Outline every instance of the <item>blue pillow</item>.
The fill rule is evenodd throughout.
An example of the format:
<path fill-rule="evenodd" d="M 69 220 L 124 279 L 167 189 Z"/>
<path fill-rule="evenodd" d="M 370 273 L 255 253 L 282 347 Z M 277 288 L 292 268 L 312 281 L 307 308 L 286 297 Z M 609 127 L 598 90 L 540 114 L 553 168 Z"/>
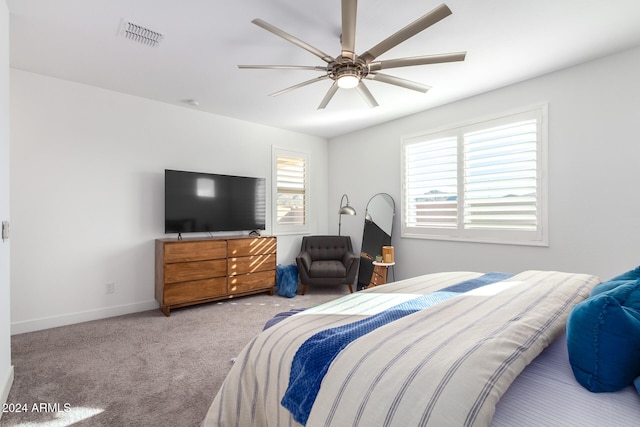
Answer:
<path fill-rule="evenodd" d="M 630 284 L 634 282 L 640 278 L 640 265 L 634 269 L 619 275 L 613 278 L 606 282 L 601 283 L 597 285 L 592 289 L 591 296 L 594 296 L 603 292 L 606 292 L 624 284 Z"/>
<path fill-rule="evenodd" d="M 639 266 L 634 269 L 617 276 L 611 279 L 612 281 L 625 280 L 635 280 L 640 279 L 640 266 Z"/>
<path fill-rule="evenodd" d="M 590 294 L 591 297 L 610 291 L 622 285 L 627 285 L 632 284 L 636 282 L 636 280 L 615 280 L 613 279 L 606 282 L 601 283 L 595 286 L 592 290 Z"/>
<path fill-rule="evenodd" d="M 640 377 L 637 377 L 634 381 L 634 385 L 639 394 L 640 394 Z"/>
<path fill-rule="evenodd" d="M 570 362 L 574 375 L 579 383 L 592 392 L 607 392 L 616 391 L 631 385 L 640 374 L 640 311 L 640 280 L 620 284 L 607 291 L 599 293 L 574 306 L 567 321 L 567 342 Z"/>

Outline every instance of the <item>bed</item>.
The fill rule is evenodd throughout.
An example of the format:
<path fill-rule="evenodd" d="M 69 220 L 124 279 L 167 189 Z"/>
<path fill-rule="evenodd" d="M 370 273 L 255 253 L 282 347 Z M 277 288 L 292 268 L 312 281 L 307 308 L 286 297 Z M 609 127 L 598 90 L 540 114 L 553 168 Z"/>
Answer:
<path fill-rule="evenodd" d="M 287 317 L 256 336 L 241 352 L 210 407 L 203 425 L 208 426 L 466 426 L 539 426 L 640 425 L 640 397 L 632 386 L 614 393 L 589 393 L 573 379 L 566 348 L 565 327 L 572 308 L 586 299 L 600 280 L 592 275 L 544 271 L 526 271 L 515 275 L 456 272 L 430 274 L 355 293 Z"/>

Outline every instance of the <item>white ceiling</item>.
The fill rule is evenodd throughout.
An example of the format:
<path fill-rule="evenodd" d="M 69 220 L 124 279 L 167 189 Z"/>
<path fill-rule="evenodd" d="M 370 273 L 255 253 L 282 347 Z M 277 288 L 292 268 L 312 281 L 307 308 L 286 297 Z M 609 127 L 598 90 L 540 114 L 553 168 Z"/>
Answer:
<path fill-rule="evenodd" d="M 381 106 L 371 109 L 355 90 L 340 90 L 325 110 L 316 110 L 332 82 L 328 79 L 273 98 L 269 94 L 323 74 L 315 71 L 267 70 L 238 70 L 237 64 L 326 65 L 321 59 L 250 22 L 258 17 L 335 57 L 340 54 L 340 0 L 9 0 L 11 67 L 191 108 L 182 101 L 195 98 L 203 111 L 328 138 L 357 130 L 636 46 L 640 46 L 640 0 L 446 0 L 453 14 L 381 56 L 379 60 L 449 52 L 468 51 L 464 62 L 391 69 L 385 73 L 427 84 L 433 88 L 425 94 L 374 81 L 366 84 Z M 361 53 L 439 5 L 441 0 L 361 0 L 358 5 L 356 52 Z M 130 21 L 161 33 L 165 36 L 158 48 L 147 47 L 119 36 L 121 21 Z M 594 90 L 606 90 L 606 75 L 601 82 L 594 82 Z"/>

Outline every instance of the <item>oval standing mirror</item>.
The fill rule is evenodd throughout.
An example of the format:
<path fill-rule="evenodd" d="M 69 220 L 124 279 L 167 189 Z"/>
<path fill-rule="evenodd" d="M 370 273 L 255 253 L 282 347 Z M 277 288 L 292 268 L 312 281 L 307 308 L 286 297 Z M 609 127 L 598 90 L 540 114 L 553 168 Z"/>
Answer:
<path fill-rule="evenodd" d="M 390 245 L 395 211 L 395 203 L 393 199 L 389 194 L 383 193 L 378 193 L 371 198 L 366 207 L 363 237 L 362 243 L 357 288 L 359 290 L 363 289 L 369 285 L 371 281 L 374 269 L 373 262 L 377 256 L 382 254 L 382 247 Z"/>

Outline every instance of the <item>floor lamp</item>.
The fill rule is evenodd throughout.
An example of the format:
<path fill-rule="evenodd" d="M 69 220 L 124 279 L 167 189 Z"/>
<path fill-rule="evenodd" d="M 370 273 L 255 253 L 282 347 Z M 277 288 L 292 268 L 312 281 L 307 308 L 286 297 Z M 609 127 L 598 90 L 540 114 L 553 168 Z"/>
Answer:
<path fill-rule="evenodd" d="M 356 213 L 355 209 L 350 206 L 348 196 L 344 193 L 341 199 L 339 211 L 339 235 L 341 235 L 341 219 L 342 215 L 356 215 Z M 346 197 L 346 205 L 343 205 L 344 200 Z"/>

